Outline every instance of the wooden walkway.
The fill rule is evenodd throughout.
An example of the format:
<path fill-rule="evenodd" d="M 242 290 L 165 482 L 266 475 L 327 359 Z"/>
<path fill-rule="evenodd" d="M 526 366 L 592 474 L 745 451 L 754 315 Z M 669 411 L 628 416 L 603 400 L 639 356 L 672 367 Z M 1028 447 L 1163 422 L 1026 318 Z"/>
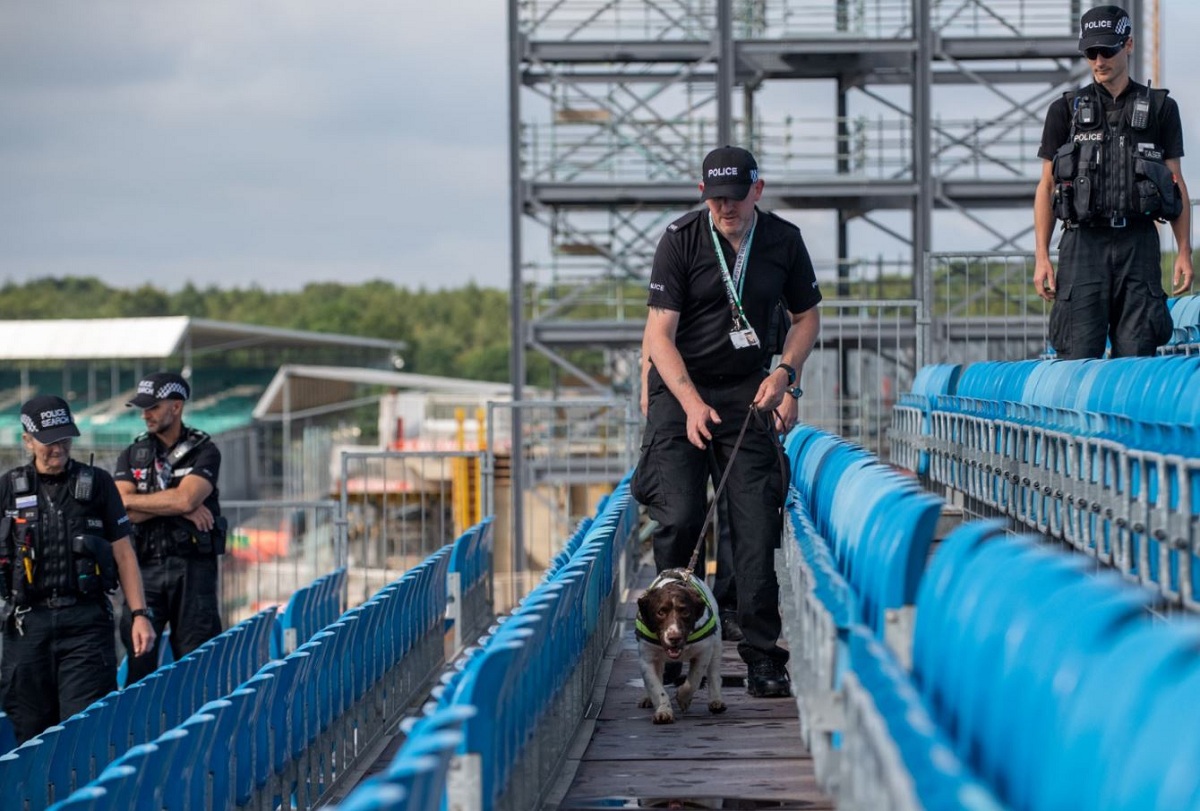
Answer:
<path fill-rule="evenodd" d="M 643 692 L 633 628 L 637 596 L 653 577 L 653 568 L 644 562 L 635 581 L 639 588 L 627 596 L 622 608 L 620 633 L 610 644 L 589 709 L 561 775 L 543 810 L 574 811 L 621 808 L 834 809 L 834 802 L 817 787 L 811 758 L 801 742 L 796 703 L 791 699 L 753 699 L 745 693 L 745 666 L 736 652 L 736 643 L 726 642 L 722 663 L 724 715 L 708 714 L 704 689 L 699 691 L 689 711 L 670 725 L 653 725 L 650 710 L 637 707 Z"/>

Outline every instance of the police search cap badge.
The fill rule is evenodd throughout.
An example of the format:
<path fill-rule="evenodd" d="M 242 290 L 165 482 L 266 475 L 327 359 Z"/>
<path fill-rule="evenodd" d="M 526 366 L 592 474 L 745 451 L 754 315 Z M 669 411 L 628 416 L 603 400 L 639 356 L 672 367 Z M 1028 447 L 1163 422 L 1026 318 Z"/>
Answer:
<path fill-rule="evenodd" d="M 23 430 L 30 436 L 43 444 L 52 444 L 67 439 L 80 436 L 67 402 L 59 397 L 51 395 L 43 395 L 32 398 L 22 405 L 20 413 Z"/>
<path fill-rule="evenodd" d="M 1088 10 L 1081 18 L 1078 51 L 1084 52 L 1093 47 L 1112 48 L 1124 45 L 1132 33 L 1132 25 L 1130 15 L 1123 9 L 1114 5 L 1101 5 Z"/>
<path fill-rule="evenodd" d="M 741 200 L 745 199 L 754 183 L 759 179 L 757 162 L 752 154 L 744 149 L 727 145 L 710 151 L 703 161 L 702 182 L 704 186 L 701 199 L 706 200 L 720 197 Z"/>
<path fill-rule="evenodd" d="M 144 409 L 152 407 L 158 402 L 164 400 L 176 400 L 187 401 L 190 396 L 190 386 L 181 375 L 167 372 L 149 374 L 142 378 L 138 383 L 136 396 L 125 405 Z"/>

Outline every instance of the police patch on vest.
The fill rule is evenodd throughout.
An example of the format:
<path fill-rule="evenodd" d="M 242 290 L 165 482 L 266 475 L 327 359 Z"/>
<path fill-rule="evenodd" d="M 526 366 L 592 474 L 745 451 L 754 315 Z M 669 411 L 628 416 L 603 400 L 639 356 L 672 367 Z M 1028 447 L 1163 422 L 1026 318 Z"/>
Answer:
<path fill-rule="evenodd" d="M 21 496 L 17 497 L 15 506 L 17 510 L 24 509 L 35 508 L 39 502 L 36 494 L 31 494 L 29 495 Z"/>
<path fill-rule="evenodd" d="M 140 467 L 145 467 L 150 463 L 153 457 L 153 453 L 151 448 L 143 444 L 135 446 L 131 455 L 131 459 L 132 463 Z"/>
<path fill-rule="evenodd" d="M 103 529 L 103 520 L 96 518 L 86 518 L 86 525 L 88 529 Z"/>

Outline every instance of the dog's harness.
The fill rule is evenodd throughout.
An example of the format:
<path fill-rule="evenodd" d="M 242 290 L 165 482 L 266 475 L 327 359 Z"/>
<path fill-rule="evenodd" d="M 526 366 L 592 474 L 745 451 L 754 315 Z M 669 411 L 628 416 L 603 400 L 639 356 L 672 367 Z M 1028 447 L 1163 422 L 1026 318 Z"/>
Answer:
<path fill-rule="evenodd" d="M 682 583 L 694 591 L 700 596 L 705 608 L 700 620 L 687 639 L 687 643 L 693 643 L 713 635 L 717 628 L 717 611 L 711 600 L 709 591 L 701 586 L 700 582 L 689 570 L 669 569 L 661 572 L 649 586 L 647 592 L 652 591 L 671 582 Z M 639 638 L 657 645 L 660 641 L 658 635 L 645 623 L 639 609 L 635 622 L 635 634 Z"/>

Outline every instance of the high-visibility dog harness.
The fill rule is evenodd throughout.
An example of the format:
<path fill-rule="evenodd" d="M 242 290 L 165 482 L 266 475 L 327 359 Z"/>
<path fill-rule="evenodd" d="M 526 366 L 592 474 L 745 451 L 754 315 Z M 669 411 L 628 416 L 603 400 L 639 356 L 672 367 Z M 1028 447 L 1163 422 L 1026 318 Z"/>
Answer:
<path fill-rule="evenodd" d="M 667 569 L 660 573 L 647 589 L 647 593 L 672 582 L 682 583 L 696 592 L 700 596 L 705 608 L 700 620 L 687 638 L 687 643 L 693 643 L 713 635 L 717 629 L 717 612 L 715 604 L 715 598 L 706 583 L 684 569 Z M 639 638 L 657 645 L 660 641 L 658 636 L 645 622 L 639 609 L 635 622 L 635 634 Z"/>

